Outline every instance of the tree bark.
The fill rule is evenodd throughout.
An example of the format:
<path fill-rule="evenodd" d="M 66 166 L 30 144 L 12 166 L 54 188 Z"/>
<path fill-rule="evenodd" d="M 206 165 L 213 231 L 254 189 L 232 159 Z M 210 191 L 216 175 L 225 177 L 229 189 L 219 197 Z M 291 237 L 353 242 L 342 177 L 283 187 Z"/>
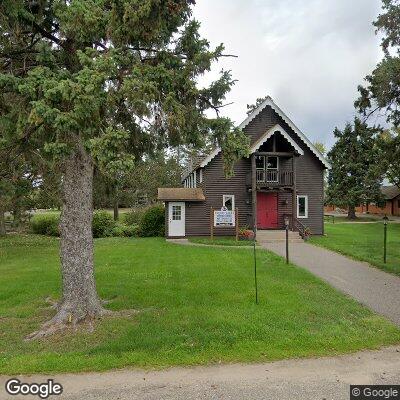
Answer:
<path fill-rule="evenodd" d="M 15 205 L 13 211 L 13 220 L 12 224 L 13 228 L 19 228 L 21 224 L 21 213 L 22 215 L 21 208 L 20 209 L 19 205 Z M 18 203 L 18 200 L 17 201 Z"/>
<path fill-rule="evenodd" d="M 347 218 L 352 220 L 356 219 L 355 206 L 349 206 L 348 209 L 348 214 Z"/>
<path fill-rule="evenodd" d="M 119 218 L 119 203 L 117 198 L 114 199 L 113 210 L 114 219 L 116 222 Z"/>
<path fill-rule="evenodd" d="M 6 234 L 5 216 L 5 211 L 1 204 L 0 205 L 0 236 L 5 236 Z"/>
<path fill-rule="evenodd" d="M 109 312 L 103 308 L 97 293 L 94 275 L 92 222 L 93 214 L 92 196 L 93 174 L 93 167 L 91 157 L 81 148 L 68 157 L 65 163 L 65 172 L 63 176 L 62 197 L 63 204 L 60 222 L 60 231 L 61 241 L 60 252 L 62 276 L 62 298 L 57 308 L 57 313 L 50 321 L 43 325 L 41 330 L 32 334 L 29 339 L 46 336 L 66 327 L 71 324 L 75 324 L 87 320 L 92 320 Z"/>

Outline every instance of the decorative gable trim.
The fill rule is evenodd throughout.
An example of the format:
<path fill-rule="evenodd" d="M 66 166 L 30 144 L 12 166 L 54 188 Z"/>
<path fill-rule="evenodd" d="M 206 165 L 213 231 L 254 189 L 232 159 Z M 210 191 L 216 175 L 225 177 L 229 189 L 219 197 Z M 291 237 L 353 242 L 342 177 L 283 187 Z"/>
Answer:
<path fill-rule="evenodd" d="M 270 96 L 268 96 L 263 103 L 258 106 L 239 126 L 240 129 L 244 129 L 251 121 L 265 109 L 265 107 L 270 106 L 288 125 L 306 145 L 312 152 L 322 163 L 326 168 L 330 169 L 331 167 L 329 163 L 326 159 L 315 147 L 293 122 L 290 119 L 276 104 Z M 218 155 L 221 150 L 222 149 L 218 147 L 208 156 L 201 162 L 200 167 L 204 168 L 210 161 Z M 285 134 L 290 137 L 287 133 Z M 281 128 L 281 133 L 283 130 Z M 255 146 L 253 144 L 252 148 Z"/>
<path fill-rule="evenodd" d="M 304 152 L 290 136 L 279 124 L 277 124 L 268 130 L 262 137 L 257 140 L 255 144 L 251 147 L 250 151 L 250 155 L 256 152 L 268 139 L 274 135 L 274 133 L 279 132 L 294 148 L 300 155 L 304 155 Z"/>
<path fill-rule="evenodd" d="M 300 130 L 281 109 L 273 100 L 269 95 L 261 105 L 256 109 L 240 124 L 239 128 L 243 129 L 261 112 L 266 108 L 264 107 L 270 106 L 288 125 L 298 136 L 306 145 L 312 152 L 322 163 L 326 168 L 330 169 L 331 167 L 329 163 L 326 159 L 316 148 Z"/>
<path fill-rule="evenodd" d="M 222 148 L 218 147 L 200 163 L 199 167 L 203 168 L 214 158 L 218 155 Z"/>

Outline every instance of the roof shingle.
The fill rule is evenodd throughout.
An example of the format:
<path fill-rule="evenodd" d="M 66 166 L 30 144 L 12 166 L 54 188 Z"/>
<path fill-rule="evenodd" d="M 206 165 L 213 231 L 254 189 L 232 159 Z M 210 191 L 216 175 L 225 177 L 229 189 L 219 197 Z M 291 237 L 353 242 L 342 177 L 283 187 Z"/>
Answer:
<path fill-rule="evenodd" d="M 205 201 L 205 197 L 202 188 L 158 188 L 158 200 L 165 201 L 191 201 L 196 202 Z"/>

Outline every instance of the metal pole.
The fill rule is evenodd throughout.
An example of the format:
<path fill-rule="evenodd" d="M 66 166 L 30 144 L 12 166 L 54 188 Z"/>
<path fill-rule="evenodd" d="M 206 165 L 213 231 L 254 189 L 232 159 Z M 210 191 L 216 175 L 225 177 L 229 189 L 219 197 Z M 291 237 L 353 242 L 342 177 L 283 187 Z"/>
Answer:
<path fill-rule="evenodd" d="M 256 229 L 254 229 L 254 237 L 253 246 L 254 264 L 254 269 L 255 287 L 255 294 L 256 304 L 258 304 L 258 292 L 257 275 L 257 271 L 256 252 Z"/>
<path fill-rule="evenodd" d="M 289 226 L 290 225 L 286 224 L 286 262 L 288 265 L 289 261 Z"/>
<path fill-rule="evenodd" d="M 387 224 L 385 221 L 384 226 L 384 262 L 386 265 L 387 257 Z"/>

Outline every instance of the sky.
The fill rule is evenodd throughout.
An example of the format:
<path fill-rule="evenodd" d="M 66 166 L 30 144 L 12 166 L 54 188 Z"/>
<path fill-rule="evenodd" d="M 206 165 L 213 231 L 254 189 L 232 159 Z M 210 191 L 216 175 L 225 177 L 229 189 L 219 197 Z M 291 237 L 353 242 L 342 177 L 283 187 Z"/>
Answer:
<path fill-rule="evenodd" d="M 200 84 L 204 84 L 216 78 L 221 69 L 231 70 L 233 77 L 238 80 L 226 99 L 226 103 L 235 103 L 222 109 L 222 115 L 229 117 L 239 125 L 246 116 L 246 104 L 253 104 L 258 97 L 271 96 L 274 100 L 311 141 L 320 141 L 329 148 L 334 142 L 332 130 L 337 126 L 341 128 L 355 116 L 354 101 L 357 97 L 357 87 L 373 69 L 382 56 L 379 45 L 380 41 L 372 24 L 380 12 L 380 0 L 198 0 L 194 10 L 194 16 L 201 24 L 200 33 L 214 46 L 224 42 L 227 54 L 236 54 L 238 58 L 224 58 L 214 65 L 212 71 L 200 80 Z"/>

